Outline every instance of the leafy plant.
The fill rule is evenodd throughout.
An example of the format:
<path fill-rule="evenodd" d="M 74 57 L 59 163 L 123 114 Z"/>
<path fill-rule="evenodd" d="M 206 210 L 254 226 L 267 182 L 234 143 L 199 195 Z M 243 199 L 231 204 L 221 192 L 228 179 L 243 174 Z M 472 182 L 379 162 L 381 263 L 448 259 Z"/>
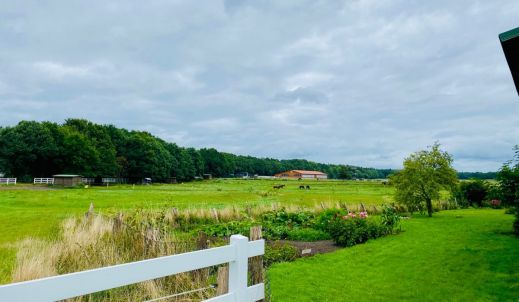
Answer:
<path fill-rule="evenodd" d="M 210 236 L 219 237 L 228 237 L 235 234 L 239 234 L 247 236 L 251 227 L 255 223 L 252 221 L 230 221 L 232 222 L 223 223 L 208 225 L 203 228 L 203 232 Z"/>
<path fill-rule="evenodd" d="M 310 226 L 311 222 L 314 218 L 314 214 L 310 212 L 306 211 L 298 212 L 296 213 L 292 212 L 288 212 L 283 208 L 279 210 L 266 212 L 262 216 L 262 221 L 267 224 L 285 225 L 290 227 L 305 226 Z"/>
<path fill-rule="evenodd" d="M 382 212 L 380 216 L 382 225 L 383 225 L 388 228 L 387 229 L 389 233 L 390 232 L 399 225 L 401 218 L 394 207 L 392 206 L 384 205 L 383 208 Z"/>
<path fill-rule="evenodd" d="M 350 214 L 342 217 L 337 217 L 333 219 L 329 226 L 329 233 L 337 245 L 344 246 L 353 246 L 353 245 L 365 242 L 370 239 L 377 238 L 387 233 L 387 226 L 365 218 Z"/>
<path fill-rule="evenodd" d="M 311 228 L 294 228 L 296 229 L 289 230 L 287 234 L 287 239 L 298 241 L 311 241 L 326 240 L 331 239 L 331 237 L 329 233 Z"/>
<path fill-rule="evenodd" d="M 322 231 L 328 231 L 329 225 L 332 220 L 339 216 L 343 216 L 347 214 L 347 211 L 343 209 L 327 209 L 323 211 L 316 217 L 314 224 L 314 228 L 315 228 Z"/>
<path fill-rule="evenodd" d="M 276 243 L 274 244 L 270 244 L 266 245 L 265 249 L 265 253 L 263 258 L 265 266 L 269 266 L 275 263 L 288 262 L 293 261 L 299 257 L 300 257 L 298 249 L 292 246 L 287 244 L 282 244 Z"/>

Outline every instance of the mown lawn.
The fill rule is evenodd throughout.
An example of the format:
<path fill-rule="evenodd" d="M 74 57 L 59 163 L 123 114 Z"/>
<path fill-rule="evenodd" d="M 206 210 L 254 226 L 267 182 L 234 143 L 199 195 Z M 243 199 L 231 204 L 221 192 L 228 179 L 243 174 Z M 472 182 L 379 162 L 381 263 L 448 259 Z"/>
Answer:
<path fill-rule="evenodd" d="M 512 215 L 504 215 L 503 210 L 459 210 L 436 213 L 433 218 L 415 217 L 403 222 L 403 230 L 401 234 L 374 240 L 367 243 L 328 254 L 302 259 L 292 263 L 284 263 L 272 266 L 268 273 L 273 301 L 484 301 L 519 301 L 519 239 L 511 234 Z"/>
<path fill-rule="evenodd" d="M 393 189 L 378 182 L 366 181 L 303 181 L 257 180 L 229 180 L 217 179 L 212 181 L 194 182 L 170 185 L 134 186 L 128 185 L 67 189 L 37 190 L 32 186 L 0 187 L 0 283 L 8 282 L 16 251 L 16 242 L 30 236 L 42 238 L 55 236 L 62 220 L 68 217 L 85 213 L 92 201 L 97 211 L 104 212 L 113 212 L 139 208 L 151 209 L 166 208 L 220 208 L 231 206 L 259 205 L 276 203 L 290 205 L 313 206 L 322 202 L 327 203 L 343 202 L 357 205 L 361 202 L 367 205 L 376 205 L 391 201 Z M 271 187 L 276 184 L 286 184 L 285 189 L 275 190 Z M 310 185 L 311 190 L 299 190 L 299 184 Z"/>

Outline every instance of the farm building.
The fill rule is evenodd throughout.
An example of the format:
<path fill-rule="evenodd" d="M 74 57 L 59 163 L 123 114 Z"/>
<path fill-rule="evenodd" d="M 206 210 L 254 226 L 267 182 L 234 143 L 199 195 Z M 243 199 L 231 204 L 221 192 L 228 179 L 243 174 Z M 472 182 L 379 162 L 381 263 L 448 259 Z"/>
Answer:
<path fill-rule="evenodd" d="M 276 174 L 274 176 L 278 178 L 286 178 L 305 179 L 327 179 L 327 174 L 323 173 L 319 171 L 294 170 L 293 170 L 289 170 L 291 171 L 287 171 Z"/>
<path fill-rule="evenodd" d="M 78 175 L 59 174 L 57 175 L 53 175 L 54 181 L 54 185 L 69 186 L 75 186 L 83 183 L 82 176 Z"/>

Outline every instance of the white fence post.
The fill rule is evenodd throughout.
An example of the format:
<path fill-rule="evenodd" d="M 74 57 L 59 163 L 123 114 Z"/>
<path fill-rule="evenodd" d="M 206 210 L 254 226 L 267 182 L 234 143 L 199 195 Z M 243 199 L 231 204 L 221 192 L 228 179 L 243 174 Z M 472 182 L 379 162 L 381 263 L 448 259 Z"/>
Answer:
<path fill-rule="evenodd" d="M 229 263 L 229 292 L 234 294 L 234 301 L 239 302 L 247 300 L 245 295 L 246 295 L 247 286 L 248 256 L 247 248 L 248 238 L 244 236 L 240 235 L 232 235 L 230 239 L 230 243 L 234 248 L 236 255 L 235 260 Z"/>

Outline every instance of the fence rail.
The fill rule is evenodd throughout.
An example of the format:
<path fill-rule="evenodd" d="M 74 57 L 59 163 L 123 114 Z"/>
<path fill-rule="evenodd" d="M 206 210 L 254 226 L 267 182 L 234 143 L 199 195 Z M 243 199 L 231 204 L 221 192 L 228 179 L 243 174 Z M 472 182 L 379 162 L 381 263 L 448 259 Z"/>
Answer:
<path fill-rule="evenodd" d="M 15 186 L 17 182 L 17 178 L 0 178 L 0 184 L 7 184 L 7 185 L 11 184 L 15 184 Z"/>
<path fill-rule="evenodd" d="M 54 178 L 34 178 L 34 184 L 54 184 Z"/>
<path fill-rule="evenodd" d="M 232 235 L 230 241 L 230 245 L 187 253 L 169 256 L 112 266 L 29 281 L 0 286 L 0 301 L 53 301 L 66 299 L 158 278 L 222 264 L 229 263 L 229 293 L 206 300 L 212 302 L 228 302 L 256 301 L 264 299 L 264 282 L 248 287 L 248 258 L 263 255 L 264 251 L 264 240 L 248 241 L 247 237 L 240 235 Z"/>

